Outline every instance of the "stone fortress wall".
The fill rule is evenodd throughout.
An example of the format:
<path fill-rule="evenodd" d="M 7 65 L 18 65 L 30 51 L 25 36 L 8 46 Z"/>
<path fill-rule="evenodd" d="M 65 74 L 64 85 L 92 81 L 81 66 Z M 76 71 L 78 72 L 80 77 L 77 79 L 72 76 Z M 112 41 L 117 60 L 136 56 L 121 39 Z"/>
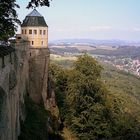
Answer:
<path fill-rule="evenodd" d="M 48 74 L 49 56 L 49 52 L 48 48 L 30 48 L 29 43 L 30 42 L 20 42 L 15 45 L 14 49 L 9 50 L 9 52 L 4 55 L 1 55 L 1 49 L 0 52 L 0 140 L 17 140 L 20 133 L 20 121 L 24 121 L 26 116 L 24 100 L 25 95 L 28 93 L 31 98 L 37 103 L 41 103 L 43 102 L 46 109 L 49 109 L 51 105 L 50 106 L 52 99 L 54 103 L 55 97 L 53 93 L 53 99 L 49 95 L 48 97 L 48 92 L 50 92 L 48 89 Z M 8 51 L 4 50 L 2 51 L 6 52 Z"/>
<path fill-rule="evenodd" d="M 48 88 L 48 73 L 49 57 L 50 57 L 49 53 L 49 49 L 47 48 L 30 48 L 30 52 L 29 67 L 29 75 L 30 73 L 29 80 L 29 89 L 30 97 L 37 103 L 45 102 L 43 103 L 45 104 L 47 98 Z"/>
<path fill-rule="evenodd" d="M 28 70 L 29 69 L 28 62 L 28 51 L 29 53 L 28 44 L 26 43 L 20 43 L 20 46 L 18 43 L 14 49 L 16 49 L 11 51 L 10 51 L 2 57 L 0 57 L 0 140 L 16 140 L 18 136 L 20 133 L 20 120 L 24 121 L 25 117 L 24 108 L 24 97 L 28 89 L 28 79 L 29 75 Z"/>

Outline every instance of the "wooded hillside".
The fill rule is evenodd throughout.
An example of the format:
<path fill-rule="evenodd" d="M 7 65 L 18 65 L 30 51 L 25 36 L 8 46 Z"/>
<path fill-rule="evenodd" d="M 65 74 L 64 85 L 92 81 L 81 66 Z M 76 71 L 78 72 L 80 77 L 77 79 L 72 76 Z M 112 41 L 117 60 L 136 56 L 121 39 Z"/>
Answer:
<path fill-rule="evenodd" d="M 56 94 L 58 106 L 60 110 L 61 119 L 64 125 L 72 130 L 74 134 L 76 134 L 77 138 L 83 140 L 98 140 L 103 139 L 110 140 L 114 139 L 121 140 L 136 140 L 140 139 L 140 122 L 139 117 L 140 109 L 140 85 L 139 87 L 140 80 L 136 77 L 127 73 L 115 70 L 115 69 L 108 66 L 103 70 L 99 63 L 91 57 L 87 55 L 82 55 L 78 59 L 70 69 L 65 69 L 59 65 L 53 64 L 50 65 L 50 77 L 52 80 Z"/>

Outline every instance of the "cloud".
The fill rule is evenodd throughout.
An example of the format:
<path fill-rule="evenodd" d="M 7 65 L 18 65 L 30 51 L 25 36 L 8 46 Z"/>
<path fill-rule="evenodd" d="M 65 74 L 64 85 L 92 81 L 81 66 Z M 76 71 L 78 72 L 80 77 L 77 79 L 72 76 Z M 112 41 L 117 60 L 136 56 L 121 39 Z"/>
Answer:
<path fill-rule="evenodd" d="M 138 32 L 140 32 L 140 28 L 135 27 L 134 29 L 133 27 L 133 31 Z"/>
<path fill-rule="evenodd" d="M 108 31 L 112 29 L 112 27 L 110 26 L 91 26 L 90 29 L 90 31 Z"/>

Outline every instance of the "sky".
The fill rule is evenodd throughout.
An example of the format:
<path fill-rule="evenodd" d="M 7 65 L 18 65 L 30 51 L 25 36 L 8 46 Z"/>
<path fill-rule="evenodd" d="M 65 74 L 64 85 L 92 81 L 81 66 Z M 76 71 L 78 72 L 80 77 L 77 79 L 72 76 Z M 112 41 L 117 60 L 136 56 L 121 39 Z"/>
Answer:
<path fill-rule="evenodd" d="M 140 0 L 52 0 L 50 3 L 50 7 L 43 7 L 37 8 L 38 12 L 44 17 L 49 27 L 49 39 L 50 41 L 54 40 L 65 39 L 76 39 L 74 38 L 80 39 L 84 38 L 85 39 L 102 39 L 106 40 L 110 39 L 121 40 L 136 41 L 140 41 Z M 26 15 L 32 11 L 32 9 L 26 9 L 26 6 L 28 2 L 28 0 L 17 0 L 17 2 L 20 6 L 20 9 L 17 10 L 20 21 L 21 20 L 22 22 Z"/>

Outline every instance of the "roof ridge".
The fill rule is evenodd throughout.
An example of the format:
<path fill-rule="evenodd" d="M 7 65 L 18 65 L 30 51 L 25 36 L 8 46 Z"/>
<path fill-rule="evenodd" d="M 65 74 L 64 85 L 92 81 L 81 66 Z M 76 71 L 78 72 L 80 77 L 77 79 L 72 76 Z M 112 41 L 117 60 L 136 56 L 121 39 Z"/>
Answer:
<path fill-rule="evenodd" d="M 40 17 L 44 17 L 35 9 L 26 16 L 33 16 Z"/>

